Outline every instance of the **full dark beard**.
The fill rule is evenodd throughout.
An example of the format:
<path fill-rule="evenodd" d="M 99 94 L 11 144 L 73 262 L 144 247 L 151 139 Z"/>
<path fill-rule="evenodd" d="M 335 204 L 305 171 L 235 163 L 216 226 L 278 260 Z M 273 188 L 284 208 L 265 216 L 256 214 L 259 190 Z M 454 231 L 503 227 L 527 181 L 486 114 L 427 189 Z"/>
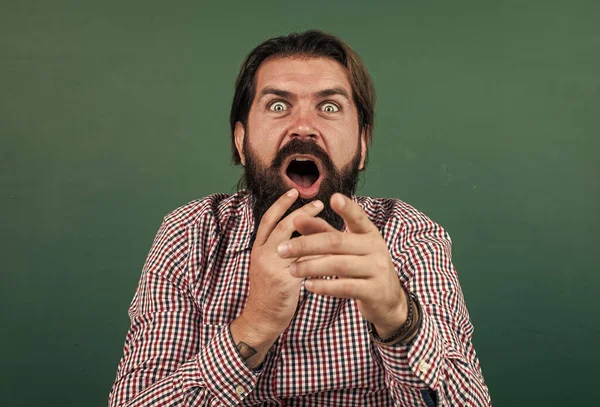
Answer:
<path fill-rule="evenodd" d="M 252 206 L 256 230 L 265 212 L 289 189 L 282 177 L 282 166 L 286 159 L 295 154 L 309 154 L 315 156 L 322 164 L 324 171 L 318 194 L 309 200 L 299 197 L 286 212 L 282 218 L 299 208 L 317 199 L 324 203 L 324 208 L 318 216 L 326 221 L 337 230 L 342 230 L 344 224 L 343 220 L 329 205 L 331 196 L 338 192 L 350 197 L 355 193 L 359 171 L 358 166 L 360 162 L 360 143 L 356 154 L 351 161 L 345 167 L 338 171 L 326 152 L 313 141 L 302 141 L 296 138 L 286 144 L 279 152 L 269 167 L 262 167 L 247 144 L 244 145 L 246 159 L 246 163 L 243 183 L 252 195 Z M 298 235 L 295 231 L 294 236 Z"/>

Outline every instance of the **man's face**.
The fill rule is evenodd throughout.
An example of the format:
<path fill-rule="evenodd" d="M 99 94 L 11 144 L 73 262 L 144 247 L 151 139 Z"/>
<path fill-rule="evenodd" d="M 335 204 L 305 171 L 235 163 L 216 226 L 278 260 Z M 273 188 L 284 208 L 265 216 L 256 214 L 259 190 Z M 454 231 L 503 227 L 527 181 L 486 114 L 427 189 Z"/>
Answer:
<path fill-rule="evenodd" d="M 341 229 L 344 223 L 329 207 L 329 200 L 334 191 L 349 195 L 354 193 L 358 176 L 358 170 L 363 168 L 366 151 L 366 143 L 364 135 L 359 134 L 358 115 L 352 96 L 352 91 L 345 69 L 336 61 L 326 58 L 274 58 L 263 62 L 256 75 L 256 94 L 249 113 L 246 129 L 241 123 L 237 123 L 235 131 L 235 142 L 245 169 L 246 185 L 254 196 L 254 214 L 258 223 L 272 203 L 289 189 L 296 188 L 301 195 L 289 212 L 312 200 L 319 199 L 325 203 L 326 207 L 321 216 L 336 228 Z"/>

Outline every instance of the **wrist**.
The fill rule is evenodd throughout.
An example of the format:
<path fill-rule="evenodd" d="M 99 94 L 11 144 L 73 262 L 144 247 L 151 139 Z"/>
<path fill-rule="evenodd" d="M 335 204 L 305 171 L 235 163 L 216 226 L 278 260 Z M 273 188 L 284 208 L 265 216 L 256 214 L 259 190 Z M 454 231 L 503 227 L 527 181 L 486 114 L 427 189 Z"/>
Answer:
<path fill-rule="evenodd" d="M 391 331 L 384 328 L 381 332 L 374 324 L 369 322 L 369 332 L 372 340 L 376 343 L 380 345 L 390 346 L 398 343 L 407 344 L 412 341 L 420 329 L 420 326 L 422 322 L 422 313 L 418 300 L 414 294 L 407 292 L 406 294 L 407 312 L 404 321 L 401 325 L 396 325 L 396 329 Z"/>
<path fill-rule="evenodd" d="M 230 331 L 236 348 L 240 356 L 249 369 L 257 369 L 263 362 L 268 351 L 275 342 L 279 335 L 269 330 L 264 329 L 260 324 L 255 322 L 243 314 L 230 323 Z"/>
<path fill-rule="evenodd" d="M 274 342 L 285 329 L 286 328 L 281 329 L 273 323 L 273 319 L 265 318 L 266 313 L 259 311 L 255 312 L 248 308 L 246 308 L 232 323 L 241 328 L 242 328 L 248 338 L 257 344 Z"/>
<path fill-rule="evenodd" d="M 399 298 L 397 303 L 388 314 L 385 319 L 378 321 L 372 321 L 372 324 L 380 338 L 386 338 L 391 336 L 398 331 L 399 328 L 404 325 L 407 319 L 409 310 L 409 303 L 408 292 L 403 288 L 401 288 L 401 295 L 398 296 Z"/>
<path fill-rule="evenodd" d="M 397 316 L 392 317 L 384 323 L 379 323 L 377 324 L 373 323 L 373 327 L 374 327 L 378 335 L 382 338 L 386 338 L 391 336 L 405 323 L 406 319 L 406 314 L 405 312 L 404 317 L 396 315 Z"/>

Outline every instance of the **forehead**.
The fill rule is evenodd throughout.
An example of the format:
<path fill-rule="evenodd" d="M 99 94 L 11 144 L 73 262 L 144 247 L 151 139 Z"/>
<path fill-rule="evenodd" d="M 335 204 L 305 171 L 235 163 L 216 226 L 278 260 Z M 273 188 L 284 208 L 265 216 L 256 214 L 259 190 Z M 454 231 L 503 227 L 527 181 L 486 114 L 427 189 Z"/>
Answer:
<path fill-rule="evenodd" d="M 321 57 L 276 57 L 267 60 L 261 64 L 256 75 L 256 86 L 257 94 L 263 89 L 267 87 L 274 87 L 300 94 L 303 93 L 313 93 L 324 89 L 340 87 L 346 90 L 350 96 L 352 91 L 346 70 L 343 65 L 333 59 Z"/>

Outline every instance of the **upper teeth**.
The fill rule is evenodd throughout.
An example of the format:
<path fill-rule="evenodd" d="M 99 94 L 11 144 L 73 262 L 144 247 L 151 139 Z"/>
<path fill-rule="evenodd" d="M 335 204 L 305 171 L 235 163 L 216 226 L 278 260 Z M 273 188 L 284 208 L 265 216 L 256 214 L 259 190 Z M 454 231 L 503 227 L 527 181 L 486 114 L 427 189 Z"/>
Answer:
<path fill-rule="evenodd" d="M 302 158 L 298 157 L 300 158 L 296 158 L 293 160 L 298 161 L 310 161 L 310 159 L 306 158 Z"/>

